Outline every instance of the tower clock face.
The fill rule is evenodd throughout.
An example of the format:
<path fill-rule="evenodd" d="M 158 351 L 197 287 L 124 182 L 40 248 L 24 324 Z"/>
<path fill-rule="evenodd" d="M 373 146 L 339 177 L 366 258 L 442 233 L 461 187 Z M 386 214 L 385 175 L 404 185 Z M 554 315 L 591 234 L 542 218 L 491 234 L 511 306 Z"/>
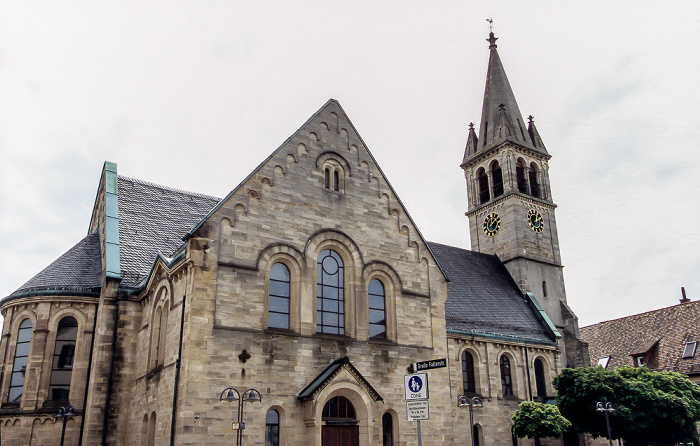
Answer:
<path fill-rule="evenodd" d="M 541 233 L 544 228 L 544 223 L 543 219 L 541 215 L 537 210 L 532 209 L 528 211 L 527 218 L 529 224 L 532 229 L 537 233 Z"/>
<path fill-rule="evenodd" d="M 498 232 L 500 228 L 501 220 L 499 215 L 495 213 L 491 213 L 486 216 L 483 225 L 483 230 L 486 236 L 491 237 L 495 236 L 497 232 Z"/>

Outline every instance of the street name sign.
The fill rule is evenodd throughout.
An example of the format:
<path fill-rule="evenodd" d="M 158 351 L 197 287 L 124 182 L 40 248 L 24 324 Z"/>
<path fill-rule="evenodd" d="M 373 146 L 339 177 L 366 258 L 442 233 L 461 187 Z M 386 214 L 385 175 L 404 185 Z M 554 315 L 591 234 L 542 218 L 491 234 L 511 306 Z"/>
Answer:
<path fill-rule="evenodd" d="M 430 369 L 446 367 L 447 365 L 447 358 L 442 358 L 426 361 L 418 362 L 414 363 L 413 371 L 417 372 Z"/>

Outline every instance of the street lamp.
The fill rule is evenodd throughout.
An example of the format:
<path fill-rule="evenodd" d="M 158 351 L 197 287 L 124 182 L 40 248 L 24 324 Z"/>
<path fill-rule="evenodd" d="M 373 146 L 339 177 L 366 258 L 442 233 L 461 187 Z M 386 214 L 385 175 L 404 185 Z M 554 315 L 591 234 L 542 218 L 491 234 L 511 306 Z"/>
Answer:
<path fill-rule="evenodd" d="M 62 419 L 62 431 L 61 436 L 60 445 L 63 446 L 67 419 L 71 418 L 75 415 L 77 410 L 74 405 L 70 405 L 67 407 L 60 407 L 56 415 L 53 417 L 57 419 Z"/>
<path fill-rule="evenodd" d="M 478 397 L 469 398 L 465 396 L 460 396 L 458 400 L 458 407 L 469 407 L 470 423 L 470 430 L 471 442 L 472 446 L 476 445 L 475 444 L 474 427 L 473 418 L 473 408 L 479 408 L 483 407 L 483 401 Z"/>
<path fill-rule="evenodd" d="M 236 431 L 236 446 L 242 446 L 242 435 L 245 424 L 243 421 L 243 402 L 261 402 L 262 397 L 259 391 L 251 388 L 244 391 L 242 395 L 240 394 L 238 390 L 233 387 L 229 387 L 224 389 L 220 396 L 220 401 L 238 401 L 238 410 L 237 423 L 233 423 L 233 427 Z"/>
<path fill-rule="evenodd" d="M 611 431 L 609 418 L 609 414 L 615 411 L 611 403 L 606 403 L 604 407 L 603 402 L 598 402 L 595 409 L 599 412 L 604 412 L 605 414 L 607 429 L 609 441 L 610 446 L 613 446 L 611 434 Z"/>

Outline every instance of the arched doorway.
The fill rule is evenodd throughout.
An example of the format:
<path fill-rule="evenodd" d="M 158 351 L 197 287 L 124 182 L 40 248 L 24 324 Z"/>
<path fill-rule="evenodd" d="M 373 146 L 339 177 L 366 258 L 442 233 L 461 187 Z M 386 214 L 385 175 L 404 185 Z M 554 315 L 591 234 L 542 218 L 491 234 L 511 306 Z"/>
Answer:
<path fill-rule="evenodd" d="M 342 396 L 335 396 L 329 400 L 323 408 L 322 417 L 323 424 L 322 429 L 322 446 L 359 446 L 359 427 L 354 408 L 351 402 L 346 398 Z"/>

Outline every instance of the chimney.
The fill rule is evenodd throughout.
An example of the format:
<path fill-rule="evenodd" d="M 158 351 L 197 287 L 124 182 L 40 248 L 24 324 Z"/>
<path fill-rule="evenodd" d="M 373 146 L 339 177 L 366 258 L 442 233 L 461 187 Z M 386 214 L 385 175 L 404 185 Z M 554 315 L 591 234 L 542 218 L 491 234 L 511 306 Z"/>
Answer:
<path fill-rule="evenodd" d="M 688 297 L 687 299 L 685 289 L 684 287 L 681 287 L 682 299 L 680 299 L 680 303 L 682 304 L 690 302 L 691 301 Z"/>

